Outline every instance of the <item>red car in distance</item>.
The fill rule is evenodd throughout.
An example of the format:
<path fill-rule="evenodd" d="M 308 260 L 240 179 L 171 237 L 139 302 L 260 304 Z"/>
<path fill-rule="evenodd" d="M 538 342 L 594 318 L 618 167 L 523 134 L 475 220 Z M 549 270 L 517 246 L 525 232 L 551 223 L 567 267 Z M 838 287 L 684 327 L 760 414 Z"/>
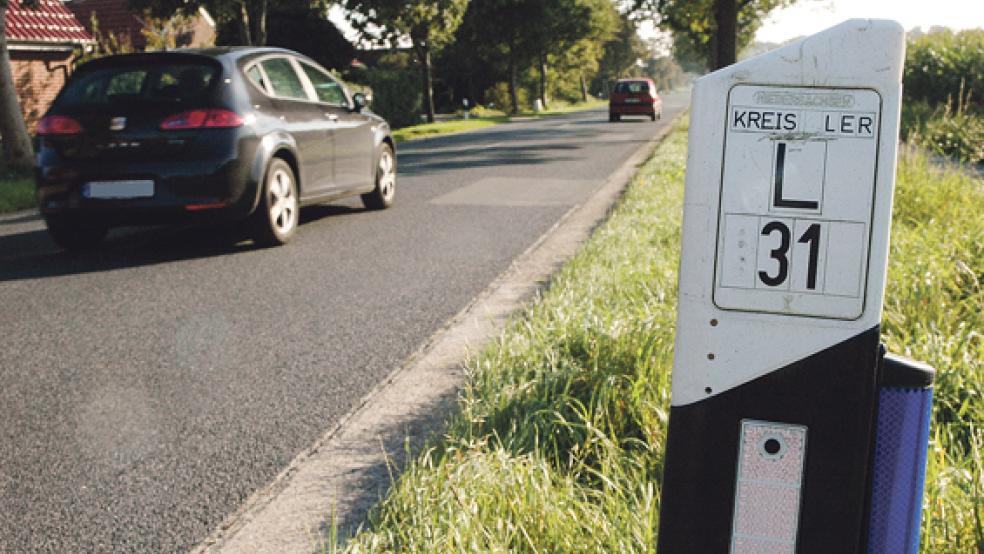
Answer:
<path fill-rule="evenodd" d="M 643 115 L 648 116 L 654 121 L 662 117 L 662 102 L 657 92 L 655 84 L 652 79 L 644 78 L 619 79 L 610 97 L 609 106 L 609 121 L 616 122 L 620 120 L 622 115 Z"/>

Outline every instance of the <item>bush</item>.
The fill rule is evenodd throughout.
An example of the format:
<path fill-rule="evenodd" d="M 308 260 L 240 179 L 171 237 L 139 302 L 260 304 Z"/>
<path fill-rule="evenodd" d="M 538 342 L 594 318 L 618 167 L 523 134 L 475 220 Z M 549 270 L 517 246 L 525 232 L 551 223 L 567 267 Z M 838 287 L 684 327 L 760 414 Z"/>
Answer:
<path fill-rule="evenodd" d="M 469 112 L 470 117 L 485 118 L 490 118 L 503 117 L 506 115 L 504 111 L 499 109 L 489 108 L 479 105 L 470 109 Z"/>
<path fill-rule="evenodd" d="M 907 100 L 924 100 L 933 106 L 955 102 L 962 96 L 967 101 L 969 109 L 976 111 L 984 110 L 984 29 L 965 30 L 957 33 L 947 29 L 916 36 L 908 42 L 904 80 L 904 91 Z"/>
<path fill-rule="evenodd" d="M 984 30 L 976 29 L 957 32 L 946 29 L 916 36 L 909 40 L 904 78 L 904 101 L 902 115 L 902 136 L 912 143 L 917 144 L 934 152 L 960 161 L 977 164 L 984 163 Z"/>
<path fill-rule="evenodd" d="M 961 161 L 975 164 L 984 163 L 984 117 L 979 115 L 965 112 L 958 112 L 952 113 L 947 105 L 941 117 L 932 119 L 927 123 L 925 133 L 920 143 L 939 154 Z"/>
<path fill-rule="evenodd" d="M 374 69 L 367 72 L 365 76 L 366 85 L 371 89 L 373 98 L 371 110 L 386 119 L 394 129 L 419 123 L 419 115 L 422 109 L 422 99 L 420 79 L 416 71 L 408 69 Z"/>
<path fill-rule="evenodd" d="M 507 83 L 503 82 L 499 82 L 485 92 L 484 97 L 491 106 L 493 108 L 499 109 L 507 112 L 512 110 L 513 106 L 511 101 Z M 529 92 L 521 86 L 517 86 L 517 94 L 519 106 L 517 106 L 515 111 L 521 111 L 531 106 Z"/>
<path fill-rule="evenodd" d="M 984 163 L 984 114 L 972 111 L 968 101 L 966 99 L 955 105 L 948 103 L 934 107 L 924 100 L 904 103 L 902 113 L 902 135 L 908 142 L 919 145 L 937 154 L 967 163 L 978 164 Z"/>

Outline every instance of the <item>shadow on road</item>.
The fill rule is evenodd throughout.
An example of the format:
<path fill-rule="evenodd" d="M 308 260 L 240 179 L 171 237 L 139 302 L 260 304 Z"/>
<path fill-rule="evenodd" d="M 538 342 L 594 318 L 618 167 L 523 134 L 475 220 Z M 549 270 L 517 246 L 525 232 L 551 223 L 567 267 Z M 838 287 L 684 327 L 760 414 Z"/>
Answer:
<path fill-rule="evenodd" d="M 113 230 L 106 241 L 94 249 L 81 252 L 63 252 L 53 243 L 46 230 L 42 229 L 0 236 L 0 282 L 83 274 L 187 260 L 231 255 L 259 250 L 249 238 L 244 223 L 235 224 L 171 227 L 125 228 Z M 303 226 L 327 218 L 342 215 L 364 213 L 365 209 L 336 205 L 318 205 L 302 209 L 299 232 L 303 232 Z"/>

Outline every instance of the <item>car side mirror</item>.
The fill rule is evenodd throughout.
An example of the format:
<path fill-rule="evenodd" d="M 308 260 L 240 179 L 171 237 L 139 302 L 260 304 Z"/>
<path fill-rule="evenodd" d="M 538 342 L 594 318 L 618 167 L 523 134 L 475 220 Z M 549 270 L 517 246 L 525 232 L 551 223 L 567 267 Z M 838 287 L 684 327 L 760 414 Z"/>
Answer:
<path fill-rule="evenodd" d="M 363 93 L 359 92 L 354 94 L 353 97 L 354 111 L 360 112 L 368 106 L 370 101 L 368 97 Z"/>

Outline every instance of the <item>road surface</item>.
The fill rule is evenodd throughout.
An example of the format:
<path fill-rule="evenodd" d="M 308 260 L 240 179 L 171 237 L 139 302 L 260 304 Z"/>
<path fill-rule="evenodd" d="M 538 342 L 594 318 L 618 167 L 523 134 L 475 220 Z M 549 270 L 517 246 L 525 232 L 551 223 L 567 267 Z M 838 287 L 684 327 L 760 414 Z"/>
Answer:
<path fill-rule="evenodd" d="M 0 218 L 0 484 L 0 552 L 179 552 L 188 550 L 349 411 L 369 391 L 496 278 L 566 212 L 598 189 L 615 169 L 687 105 L 688 92 L 666 95 L 663 122 L 635 119 L 612 124 L 601 109 L 399 145 L 398 201 L 390 211 L 366 212 L 357 201 L 307 208 L 293 243 L 283 248 L 257 249 L 227 229 L 120 229 L 100 249 L 77 256 L 57 252 L 36 216 Z"/>

